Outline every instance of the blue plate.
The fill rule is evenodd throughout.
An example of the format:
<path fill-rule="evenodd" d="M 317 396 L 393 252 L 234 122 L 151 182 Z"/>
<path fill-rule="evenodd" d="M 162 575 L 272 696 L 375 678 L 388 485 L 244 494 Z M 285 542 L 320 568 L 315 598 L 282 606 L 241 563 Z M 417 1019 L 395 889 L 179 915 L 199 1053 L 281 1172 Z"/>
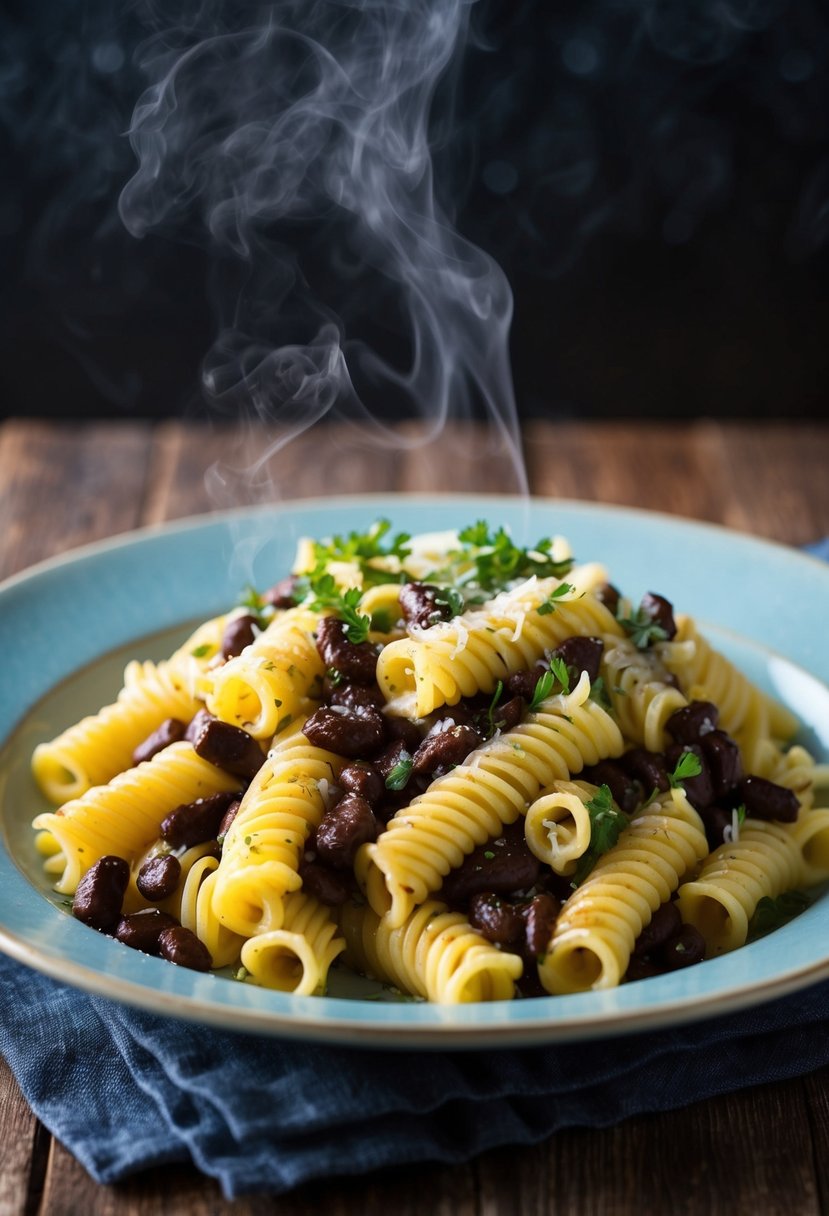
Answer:
<path fill-rule="evenodd" d="M 720 528 L 649 513 L 581 503 L 485 497 L 370 497 L 316 501 L 200 518 L 94 545 L 36 568 L 0 586 L 0 652 L 5 657 L 0 706 L 0 810 L 4 835 L 0 857 L 0 948 L 22 962 L 80 988 L 161 1013 L 236 1029 L 373 1046 L 506 1046 L 600 1036 L 697 1019 L 770 999 L 829 976 L 829 895 L 820 897 L 800 918 L 740 951 L 679 972 L 626 985 L 610 992 L 455 1007 L 383 1001 L 377 985 L 356 984 L 353 997 L 298 998 L 174 967 L 91 932 L 65 913 L 42 879 L 29 823 L 44 804 L 28 773 L 32 746 L 115 696 L 126 657 L 161 657 L 182 634 L 182 623 L 207 617 L 234 603 L 242 584 L 270 585 L 290 567 L 297 537 L 364 528 L 379 515 L 411 533 L 454 527 L 482 518 L 507 525 L 525 543 L 551 533 L 567 536 L 579 560 L 602 560 L 613 579 L 634 600 L 647 590 L 658 591 L 698 621 L 711 640 L 754 680 L 796 711 L 803 724 L 802 740 L 819 758 L 829 759 L 829 663 L 829 566 L 788 549 Z"/>

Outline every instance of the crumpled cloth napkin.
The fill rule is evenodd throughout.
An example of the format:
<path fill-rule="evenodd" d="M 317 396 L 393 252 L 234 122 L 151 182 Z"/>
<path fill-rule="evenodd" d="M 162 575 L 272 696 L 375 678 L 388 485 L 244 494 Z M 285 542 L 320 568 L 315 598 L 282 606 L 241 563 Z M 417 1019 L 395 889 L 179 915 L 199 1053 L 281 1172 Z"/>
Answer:
<path fill-rule="evenodd" d="M 495 1146 L 534 1144 L 563 1127 L 606 1127 L 631 1115 L 672 1109 L 728 1091 L 805 1074 L 829 1062 L 829 982 L 768 1004 L 696 1025 L 605 1040 L 519 1050 L 459 1052 L 370 1051 L 241 1035 L 162 1018 L 63 986 L 1 957 L 0 1047 L 36 1115 L 99 1182 L 112 1182 L 150 1166 L 188 1161 L 219 1181 L 228 1199 L 250 1192 L 281 1193 L 310 1180 L 365 1173 L 381 1167 L 422 1162 L 460 1162 Z"/>
<path fill-rule="evenodd" d="M 695 1025 L 597 1041 L 518 1050 L 459 1052 L 378 1052 L 235 1034 L 159 1017 L 68 988 L 0 956 L 0 1048 L 38 1118 L 100 1182 L 109 1183 L 151 1166 L 188 1161 L 219 1181 L 228 1199 L 252 1192 L 282 1193 L 311 1180 L 364 1173 L 383 1167 L 429 1161 L 457 1163 L 495 1146 L 532 1144 L 565 1127 L 604 1127 L 633 1115 L 674 1109 L 722 1093 L 805 1074 L 829 1063 L 829 981 L 789 997 Z M 829 537 L 804 548 L 829 561 Z"/>

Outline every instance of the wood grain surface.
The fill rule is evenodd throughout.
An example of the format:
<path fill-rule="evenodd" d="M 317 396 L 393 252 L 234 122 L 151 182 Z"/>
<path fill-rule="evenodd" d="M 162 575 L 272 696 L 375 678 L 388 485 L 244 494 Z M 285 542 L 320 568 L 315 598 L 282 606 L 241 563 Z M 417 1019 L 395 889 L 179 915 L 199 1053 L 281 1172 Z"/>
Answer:
<path fill-rule="evenodd" d="M 265 1196 L 226 1203 L 215 1184 L 190 1168 L 160 1169 L 115 1186 L 99 1187 L 35 1119 L 4 1064 L 0 1064 L 0 1215 L 215 1216 L 325 1212 L 327 1216 L 495 1216 L 632 1216 L 641 1213 L 814 1216 L 829 1209 L 829 1068 L 800 1079 L 728 1095 L 657 1116 L 638 1116 L 610 1129 L 565 1131 L 533 1148 L 490 1152 L 465 1166 L 403 1168 L 387 1174 L 315 1184 L 279 1199 Z M 516 491 L 522 479 L 512 452 L 480 431 L 455 427 L 435 437 L 410 424 L 369 440 L 354 427 L 317 428 L 287 442 L 283 433 L 179 425 L 53 423 L 8 420 L 0 426 L 0 578 L 82 543 L 157 522 L 234 505 L 369 491 Z M 686 424 L 530 424 L 523 437 L 527 475 L 534 494 L 636 506 L 721 523 L 782 542 L 800 544 L 829 533 L 829 429 L 816 425 L 698 423 Z"/>

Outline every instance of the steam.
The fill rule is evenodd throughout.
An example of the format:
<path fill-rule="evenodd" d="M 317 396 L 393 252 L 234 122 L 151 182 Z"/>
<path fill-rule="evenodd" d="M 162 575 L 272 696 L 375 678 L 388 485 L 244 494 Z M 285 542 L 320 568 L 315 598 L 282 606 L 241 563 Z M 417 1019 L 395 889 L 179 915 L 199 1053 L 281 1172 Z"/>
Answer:
<path fill-rule="evenodd" d="M 435 179 L 433 151 L 440 138 L 431 116 L 438 92 L 443 130 L 450 130 L 453 89 L 469 35 L 470 0 L 285 0 L 259 11 L 255 23 L 232 29 L 206 5 L 186 26 L 158 31 L 141 52 L 140 65 L 153 81 L 137 103 L 129 134 L 139 167 L 120 195 L 120 214 L 129 232 L 140 238 L 152 232 L 208 242 L 215 252 L 213 293 L 220 310 L 220 331 L 204 362 L 203 385 L 216 412 L 278 423 L 279 438 L 257 461 L 259 472 L 278 449 L 323 419 L 353 422 L 381 450 L 436 442 L 450 422 L 483 419 L 489 424 L 493 452 L 507 457 L 510 481 L 503 488 L 527 491 L 507 347 L 513 300 L 505 275 L 491 257 L 458 233 Z M 374 332 L 368 336 L 350 330 L 353 300 L 373 300 Z M 408 441 L 386 423 L 389 399 L 401 415 L 420 419 Z"/>

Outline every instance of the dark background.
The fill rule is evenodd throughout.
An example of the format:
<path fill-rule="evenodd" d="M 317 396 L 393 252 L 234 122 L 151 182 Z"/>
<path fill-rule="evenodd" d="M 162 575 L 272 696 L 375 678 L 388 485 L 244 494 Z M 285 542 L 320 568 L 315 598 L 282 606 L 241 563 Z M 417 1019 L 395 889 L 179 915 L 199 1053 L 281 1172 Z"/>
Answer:
<path fill-rule="evenodd" d="M 473 36 L 453 78 L 439 90 L 434 109 L 438 192 L 464 234 L 495 256 L 516 294 L 511 356 L 520 412 L 545 417 L 823 417 L 829 360 L 829 5 L 808 0 L 718 0 L 501 4 L 481 1 L 473 10 Z M 200 365 L 216 333 L 215 311 L 207 286 L 216 269 L 216 253 L 181 230 L 136 240 L 125 231 L 116 209 L 118 194 L 136 166 L 126 133 L 135 102 L 148 83 L 135 59 L 159 6 L 16 0 L 0 18 L 0 408 L 5 415 L 152 417 L 201 413 Z M 378 322 L 370 290 L 349 303 L 346 332 L 379 345 L 395 340 Z"/>

